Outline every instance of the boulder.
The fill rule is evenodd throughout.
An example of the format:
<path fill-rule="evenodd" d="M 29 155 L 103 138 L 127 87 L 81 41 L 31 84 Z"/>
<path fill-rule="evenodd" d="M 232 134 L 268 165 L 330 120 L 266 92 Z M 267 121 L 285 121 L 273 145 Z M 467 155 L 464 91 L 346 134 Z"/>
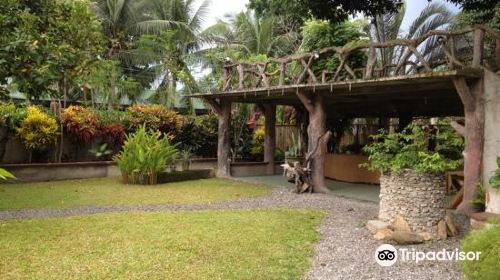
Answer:
<path fill-rule="evenodd" d="M 437 235 L 432 233 L 426 232 L 422 232 L 417 234 L 425 241 L 436 240 L 438 239 Z"/>
<path fill-rule="evenodd" d="M 445 221 L 444 220 L 440 220 L 437 226 L 437 232 L 438 238 L 443 240 L 447 238 L 447 226 Z"/>
<path fill-rule="evenodd" d="M 396 215 L 394 218 L 394 220 L 392 223 L 392 228 L 394 231 L 411 232 L 411 229 L 409 225 L 404 218 L 400 215 Z"/>
<path fill-rule="evenodd" d="M 418 234 L 412 232 L 406 231 L 396 231 L 392 233 L 391 239 L 397 243 L 402 245 L 407 244 L 416 244 L 423 243 L 424 239 Z"/>
<path fill-rule="evenodd" d="M 388 228 L 391 225 L 387 222 L 386 222 L 378 220 L 370 220 L 366 223 L 366 227 L 372 234 L 376 234 L 377 232 L 377 231 Z"/>
<path fill-rule="evenodd" d="M 392 239 L 393 231 L 387 228 L 383 229 L 378 230 L 374 236 L 375 239 L 380 240 L 390 240 Z"/>

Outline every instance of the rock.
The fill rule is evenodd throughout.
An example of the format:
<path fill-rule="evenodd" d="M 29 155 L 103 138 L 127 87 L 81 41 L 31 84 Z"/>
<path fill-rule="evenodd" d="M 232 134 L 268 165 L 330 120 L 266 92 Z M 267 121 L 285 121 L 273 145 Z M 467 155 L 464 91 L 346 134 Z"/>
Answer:
<path fill-rule="evenodd" d="M 445 220 L 447 228 L 448 236 L 449 236 L 453 237 L 458 235 L 458 230 L 456 224 L 455 224 L 453 215 L 451 213 L 447 213 L 445 217 Z"/>
<path fill-rule="evenodd" d="M 438 239 L 437 235 L 432 233 L 426 232 L 422 232 L 417 234 L 425 241 L 436 240 Z"/>
<path fill-rule="evenodd" d="M 439 239 L 443 240 L 447 238 L 447 226 L 445 221 L 444 220 L 440 220 L 437 226 L 437 234 Z"/>
<path fill-rule="evenodd" d="M 396 215 L 392 224 L 392 229 L 395 231 L 411 232 L 411 228 L 410 227 L 404 218 L 400 215 Z"/>
<path fill-rule="evenodd" d="M 418 234 L 412 232 L 406 231 L 396 231 L 392 233 L 391 239 L 394 241 L 399 244 L 416 244 L 423 243 L 424 239 Z"/>
<path fill-rule="evenodd" d="M 380 240 L 388 240 L 392 239 L 393 231 L 387 228 L 379 230 L 378 230 L 374 236 L 375 239 Z"/>
<path fill-rule="evenodd" d="M 383 221 L 377 220 L 370 220 L 366 223 L 366 227 L 372 234 L 376 234 L 377 231 L 388 228 L 391 225 L 388 223 Z"/>

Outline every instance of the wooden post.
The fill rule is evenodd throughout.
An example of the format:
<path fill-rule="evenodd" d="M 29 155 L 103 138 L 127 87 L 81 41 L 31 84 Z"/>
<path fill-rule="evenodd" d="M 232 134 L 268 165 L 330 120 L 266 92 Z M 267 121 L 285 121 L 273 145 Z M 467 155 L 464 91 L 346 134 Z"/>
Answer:
<path fill-rule="evenodd" d="M 264 153 L 264 161 L 268 163 L 267 165 L 266 172 L 269 175 L 274 175 L 274 171 L 275 165 L 274 155 L 276 144 L 276 130 L 275 126 L 276 122 L 276 105 L 272 104 L 264 104 L 265 126 L 265 130 Z"/>
<path fill-rule="evenodd" d="M 325 184 L 324 172 L 325 156 L 326 158 L 328 136 L 324 141 L 320 141 L 322 137 L 326 134 L 326 117 L 324 100 L 322 96 L 318 94 L 306 93 L 297 90 L 297 95 L 309 114 L 309 125 L 307 130 L 309 138 L 308 153 L 312 153 L 313 152 L 311 164 L 313 187 L 313 192 L 324 193 L 329 193 L 329 191 Z"/>
<path fill-rule="evenodd" d="M 245 77 L 244 72 L 244 65 L 240 63 L 237 67 L 238 75 L 238 90 L 243 90 L 244 88 L 244 81 Z"/>
<path fill-rule="evenodd" d="M 218 139 L 217 160 L 217 164 L 216 177 L 230 177 L 230 138 L 231 104 L 229 101 L 222 99 L 219 101 L 209 98 L 205 98 L 205 100 L 212 108 L 216 113 L 218 117 Z"/>
<path fill-rule="evenodd" d="M 454 78 L 453 82 L 464 106 L 465 120 L 465 127 L 455 122 L 452 124 L 456 131 L 464 137 L 465 141 L 464 160 L 464 197 L 462 202 L 456 210 L 467 215 L 476 211 L 472 205 L 472 201 L 476 195 L 476 187 L 481 182 L 482 170 L 482 160 L 484 141 L 485 110 L 484 105 L 484 88 L 482 78 L 469 85 L 464 78 Z"/>
<path fill-rule="evenodd" d="M 481 67 L 484 54 L 484 30 L 480 28 L 476 28 L 474 32 L 474 43 L 473 56 L 472 67 L 477 67 L 475 68 Z"/>

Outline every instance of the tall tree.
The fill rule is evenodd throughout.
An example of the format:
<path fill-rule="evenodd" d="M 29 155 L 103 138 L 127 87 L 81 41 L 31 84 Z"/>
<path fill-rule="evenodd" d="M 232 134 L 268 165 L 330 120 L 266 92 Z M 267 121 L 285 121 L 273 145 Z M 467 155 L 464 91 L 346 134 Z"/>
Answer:
<path fill-rule="evenodd" d="M 55 86 L 59 82 L 62 94 L 66 93 L 76 76 L 82 72 L 91 62 L 96 60 L 101 50 L 102 37 L 99 23 L 89 9 L 89 2 L 83 1 L 59 1 L 47 0 L 25 1 L 7 0 L 0 3 L 0 26 L 3 31 L 0 35 L 0 79 L 12 78 L 18 86 L 20 91 L 28 95 L 29 99 L 35 99 L 48 94 L 53 95 L 58 93 Z"/>

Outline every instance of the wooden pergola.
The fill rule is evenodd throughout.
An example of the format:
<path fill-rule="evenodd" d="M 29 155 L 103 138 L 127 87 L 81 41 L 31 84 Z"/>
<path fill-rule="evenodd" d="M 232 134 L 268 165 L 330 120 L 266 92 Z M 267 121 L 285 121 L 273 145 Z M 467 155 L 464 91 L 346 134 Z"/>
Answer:
<path fill-rule="evenodd" d="M 465 157 L 465 193 L 462 208 L 471 208 L 467 204 L 474 196 L 475 185 L 481 180 L 481 168 L 484 138 L 484 113 L 485 71 L 496 70 L 500 64 L 500 33 L 483 26 L 477 26 L 458 32 L 432 31 L 420 38 L 411 40 L 402 39 L 381 43 L 369 43 L 350 48 L 330 47 L 317 52 L 270 59 L 265 62 L 245 62 L 227 63 L 224 67 L 224 80 L 221 92 L 206 94 L 196 94 L 189 97 L 204 99 L 212 107 L 219 117 L 218 164 L 217 174 L 222 177 L 230 176 L 230 132 L 231 103 L 250 103 L 259 105 L 263 109 L 265 117 L 265 143 L 264 160 L 268 165 L 269 174 L 274 173 L 275 123 L 276 105 L 288 105 L 304 108 L 309 115 L 308 134 L 308 152 L 313 153 L 312 178 L 315 192 L 327 191 L 324 184 L 324 163 L 327 139 L 321 139 L 326 133 L 326 121 L 330 118 L 385 117 L 408 118 L 412 117 L 465 116 L 465 124 L 453 123 L 454 128 L 465 137 L 466 144 Z M 419 52 L 419 46 L 429 40 L 440 41 L 444 59 L 430 60 Z M 381 63 L 379 52 L 388 48 L 398 48 L 403 54 L 401 60 L 395 64 L 385 65 Z M 326 69 L 318 73 L 317 69 L 313 70 L 316 61 L 333 56 L 338 57 L 339 67 L 331 71 Z M 366 65 L 355 69 L 348 57 L 361 52 L 367 53 Z M 496 43 L 492 55 L 485 52 L 485 36 L 490 36 Z M 493 58 L 495 65 L 488 64 L 486 57 Z M 464 42 L 473 42 L 472 46 L 466 47 Z"/>

